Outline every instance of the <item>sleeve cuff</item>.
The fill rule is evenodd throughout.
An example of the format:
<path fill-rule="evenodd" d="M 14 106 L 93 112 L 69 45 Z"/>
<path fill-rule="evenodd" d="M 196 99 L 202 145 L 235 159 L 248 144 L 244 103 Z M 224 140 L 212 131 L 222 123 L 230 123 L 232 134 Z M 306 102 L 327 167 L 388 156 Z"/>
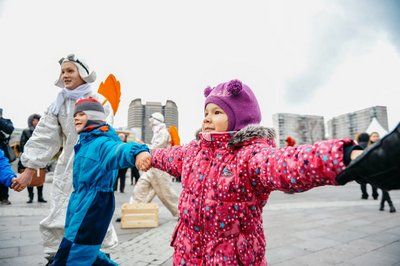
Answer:
<path fill-rule="evenodd" d="M 343 161 L 346 166 L 348 166 L 350 164 L 351 160 L 351 153 L 355 150 L 363 150 L 363 148 L 361 146 L 357 145 L 352 145 L 350 146 L 345 146 L 344 149 L 344 157 Z"/>

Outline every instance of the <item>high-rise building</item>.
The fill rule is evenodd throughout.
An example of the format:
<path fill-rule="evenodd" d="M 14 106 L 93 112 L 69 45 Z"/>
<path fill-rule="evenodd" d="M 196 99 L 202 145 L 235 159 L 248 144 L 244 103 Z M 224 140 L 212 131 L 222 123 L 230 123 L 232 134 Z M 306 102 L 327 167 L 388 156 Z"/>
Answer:
<path fill-rule="evenodd" d="M 159 112 L 163 114 L 165 118 L 165 122 L 168 127 L 172 125 L 176 126 L 178 129 L 178 112 L 176 103 L 170 100 L 167 100 L 165 105 L 163 105 L 159 102 L 146 102 L 146 104 L 142 104 L 140 97 L 131 101 L 128 111 L 128 129 L 133 130 L 137 136 L 141 136 L 141 140 L 146 143 L 150 143 L 153 135 L 151 127 L 149 125 L 149 119 L 151 115 L 155 112 Z"/>
<path fill-rule="evenodd" d="M 317 141 L 325 139 L 325 135 L 324 116 L 304 115 L 284 113 L 278 113 L 273 115 L 273 124 L 276 131 L 277 144 L 281 147 L 283 147 L 286 145 L 285 141 L 288 136 L 293 137 L 296 141 L 296 145 L 307 144 L 312 144 Z"/>
<path fill-rule="evenodd" d="M 370 124 L 374 117 L 384 129 L 388 131 L 388 125 L 387 110 L 386 106 L 374 106 L 365 109 L 349 113 L 344 114 L 333 118 L 328 121 L 328 134 L 329 138 L 355 138 L 356 134 L 359 133 L 365 132 Z"/>

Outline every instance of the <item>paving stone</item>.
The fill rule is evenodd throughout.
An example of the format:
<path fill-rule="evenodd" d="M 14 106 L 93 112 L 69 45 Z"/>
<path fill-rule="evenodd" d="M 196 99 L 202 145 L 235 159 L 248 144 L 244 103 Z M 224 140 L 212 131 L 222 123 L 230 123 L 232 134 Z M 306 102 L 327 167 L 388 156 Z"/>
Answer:
<path fill-rule="evenodd" d="M 272 264 L 275 263 L 280 262 L 303 255 L 308 254 L 311 252 L 303 248 L 291 245 L 287 245 L 287 246 L 276 248 L 271 249 L 267 249 L 266 253 L 267 257 L 267 262 Z"/>
<path fill-rule="evenodd" d="M 18 253 L 19 247 L 10 247 L 8 248 L 1 248 L 0 251 L 0 258 L 8 258 L 17 257 L 18 255 Z"/>
<path fill-rule="evenodd" d="M 368 235 L 367 233 L 362 232 L 358 232 L 347 230 L 346 230 L 333 234 L 329 234 L 325 236 L 327 238 L 344 243 L 345 243 L 349 242 L 353 240 L 360 239 Z"/>
<path fill-rule="evenodd" d="M 47 261 L 48 260 L 44 259 L 43 255 L 32 255 L 34 256 L 29 256 L 15 257 L 7 259 L 0 259 L 0 265 L 5 266 L 25 266 L 38 265 L 43 266 L 41 265 L 46 265 Z"/>
<path fill-rule="evenodd" d="M 29 245 L 25 246 L 21 246 L 19 249 L 19 256 L 28 256 L 40 254 L 42 251 L 43 253 L 43 249 L 42 245 Z"/>
<path fill-rule="evenodd" d="M 348 261 L 354 265 L 365 266 L 388 265 L 392 265 L 398 262 L 399 262 L 400 257 L 399 255 L 395 256 L 390 255 L 377 251 L 375 251 L 359 256 Z"/>
<path fill-rule="evenodd" d="M 303 248 L 308 251 L 318 251 L 327 248 L 335 246 L 341 244 L 339 241 L 337 241 L 325 238 L 317 237 L 319 238 L 312 238 L 299 243 L 295 243 L 294 245 L 299 246 L 297 247 Z"/>

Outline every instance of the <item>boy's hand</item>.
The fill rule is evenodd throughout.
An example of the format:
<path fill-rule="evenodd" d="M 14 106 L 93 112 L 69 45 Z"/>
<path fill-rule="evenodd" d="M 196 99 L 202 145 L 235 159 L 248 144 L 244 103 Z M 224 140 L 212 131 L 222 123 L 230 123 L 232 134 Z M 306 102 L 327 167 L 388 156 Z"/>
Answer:
<path fill-rule="evenodd" d="M 137 155 L 135 160 L 135 164 L 138 169 L 142 171 L 148 171 L 151 167 L 151 156 L 149 152 L 142 152 Z"/>
<path fill-rule="evenodd" d="M 21 191 L 27 187 L 30 183 L 31 182 L 33 177 L 36 173 L 36 170 L 34 169 L 26 168 L 24 171 L 18 178 L 14 178 L 12 182 L 11 188 L 16 191 Z"/>

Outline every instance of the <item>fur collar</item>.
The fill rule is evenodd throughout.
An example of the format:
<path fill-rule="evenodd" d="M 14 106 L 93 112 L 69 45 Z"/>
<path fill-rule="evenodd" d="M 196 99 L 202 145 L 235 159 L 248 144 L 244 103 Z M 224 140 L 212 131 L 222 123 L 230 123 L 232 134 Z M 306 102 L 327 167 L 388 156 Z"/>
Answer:
<path fill-rule="evenodd" d="M 236 133 L 229 142 L 228 145 L 230 147 L 234 147 L 241 146 L 243 143 L 256 137 L 260 138 L 273 139 L 275 138 L 275 133 L 274 129 L 261 126 L 257 125 L 249 125 L 247 126 Z"/>

